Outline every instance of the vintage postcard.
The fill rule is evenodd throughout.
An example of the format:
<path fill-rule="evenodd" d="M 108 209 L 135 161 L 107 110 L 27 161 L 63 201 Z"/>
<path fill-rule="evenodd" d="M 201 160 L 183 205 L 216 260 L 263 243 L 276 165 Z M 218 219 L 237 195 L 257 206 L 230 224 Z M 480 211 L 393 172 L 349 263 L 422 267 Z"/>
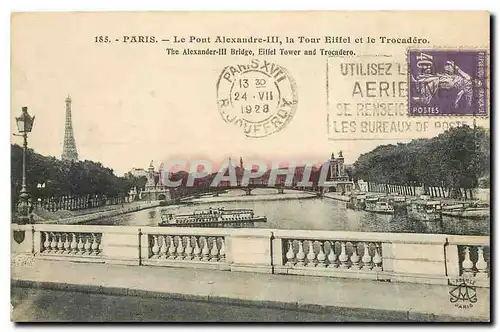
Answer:
<path fill-rule="evenodd" d="M 490 13 L 478 11 L 357 11 L 318 12 L 119 12 L 13 13 L 11 19 L 11 125 L 12 129 L 11 156 L 11 319 L 15 322 L 311 322 L 490 322 Z"/>

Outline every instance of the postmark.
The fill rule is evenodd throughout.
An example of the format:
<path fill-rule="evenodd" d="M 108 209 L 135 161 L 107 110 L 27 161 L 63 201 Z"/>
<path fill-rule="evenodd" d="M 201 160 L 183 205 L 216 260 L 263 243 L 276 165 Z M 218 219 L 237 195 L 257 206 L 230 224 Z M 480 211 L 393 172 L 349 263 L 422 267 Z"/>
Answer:
<path fill-rule="evenodd" d="M 488 116 L 487 93 L 487 52 L 483 50 L 465 50 L 455 49 L 451 50 L 411 49 L 407 51 L 408 63 L 408 80 L 409 84 L 408 93 L 409 116 L 464 115 Z"/>
<path fill-rule="evenodd" d="M 216 86 L 218 109 L 224 121 L 229 124 L 240 127 L 242 131 L 247 137 L 256 138 L 265 137 L 283 130 L 294 117 L 298 102 L 295 82 L 286 69 L 273 62 L 259 59 L 251 59 L 250 61 L 236 64 L 225 67 L 220 75 Z"/>

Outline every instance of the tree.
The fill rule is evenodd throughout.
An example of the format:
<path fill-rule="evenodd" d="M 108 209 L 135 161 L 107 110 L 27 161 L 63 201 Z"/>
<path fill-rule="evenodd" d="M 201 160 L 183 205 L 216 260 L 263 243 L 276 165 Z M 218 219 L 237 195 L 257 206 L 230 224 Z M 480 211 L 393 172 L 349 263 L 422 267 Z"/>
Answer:
<path fill-rule="evenodd" d="M 464 188 L 469 189 L 477 187 L 479 183 L 479 178 L 489 178 L 490 154 L 490 139 L 488 131 L 481 127 L 472 128 L 467 126 L 453 128 L 431 139 L 418 139 L 406 144 L 400 143 L 396 145 L 385 145 L 379 146 L 370 152 L 361 155 L 354 164 L 354 172 L 356 176 L 367 181 L 403 185 L 422 185 L 426 187 L 446 187 L 454 189 Z"/>
<path fill-rule="evenodd" d="M 41 155 L 35 152 L 31 149 L 27 149 L 26 162 L 27 189 L 33 200 L 40 196 L 49 197 L 56 197 L 64 195 L 82 196 L 91 195 L 97 195 L 103 197 L 117 197 L 125 195 L 130 189 L 134 185 L 140 188 L 144 186 L 146 179 L 142 178 L 126 179 L 115 175 L 112 169 L 105 167 L 100 163 L 87 160 L 81 161 L 62 161 L 55 158 Z M 11 178 L 12 208 L 14 209 L 17 203 L 22 182 L 22 148 L 17 145 L 11 145 Z M 45 183 L 45 187 L 42 193 L 36 185 Z"/>

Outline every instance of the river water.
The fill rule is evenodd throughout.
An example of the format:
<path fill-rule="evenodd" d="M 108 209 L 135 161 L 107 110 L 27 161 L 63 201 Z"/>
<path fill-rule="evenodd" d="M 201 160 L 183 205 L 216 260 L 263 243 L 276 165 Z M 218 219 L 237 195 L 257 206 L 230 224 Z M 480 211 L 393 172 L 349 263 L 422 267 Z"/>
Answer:
<path fill-rule="evenodd" d="M 255 227 L 260 228 L 285 229 L 323 230 L 373 232 L 422 233 L 469 235 L 490 235 L 490 219 L 474 220 L 449 217 L 443 216 L 442 222 L 420 222 L 408 219 L 403 215 L 385 215 L 362 211 L 356 211 L 345 208 L 346 203 L 328 198 L 311 198 L 310 194 L 294 192 L 285 192 L 285 194 L 276 194 L 276 189 L 255 189 L 250 196 L 245 196 L 241 190 L 233 190 L 219 197 L 198 199 L 196 204 L 153 208 L 94 221 L 90 224 L 111 225 L 155 226 L 160 222 L 162 212 L 181 213 L 189 213 L 196 209 L 216 208 L 220 207 L 231 208 L 248 208 L 253 209 L 256 215 L 268 217 L 266 223 L 256 223 Z M 221 202 L 221 200 L 240 199 L 239 201 Z"/>

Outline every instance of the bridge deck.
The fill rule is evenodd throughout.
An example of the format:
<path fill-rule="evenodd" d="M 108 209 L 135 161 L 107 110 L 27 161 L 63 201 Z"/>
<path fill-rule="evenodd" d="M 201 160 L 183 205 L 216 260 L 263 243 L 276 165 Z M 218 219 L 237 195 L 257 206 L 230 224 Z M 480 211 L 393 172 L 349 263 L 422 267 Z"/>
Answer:
<path fill-rule="evenodd" d="M 244 304 L 337 313 L 357 313 L 371 319 L 383 317 L 400 320 L 425 320 L 451 321 L 489 320 L 489 289 L 477 288 L 478 302 L 471 308 L 466 310 L 454 307 L 449 300 L 450 286 L 438 285 L 391 283 L 332 278 L 284 275 L 276 275 L 181 268 L 172 268 L 73 263 L 61 261 L 46 261 L 36 260 L 33 266 L 12 266 L 13 286 L 42 287 L 119 295 L 138 295 L 231 304 Z"/>

